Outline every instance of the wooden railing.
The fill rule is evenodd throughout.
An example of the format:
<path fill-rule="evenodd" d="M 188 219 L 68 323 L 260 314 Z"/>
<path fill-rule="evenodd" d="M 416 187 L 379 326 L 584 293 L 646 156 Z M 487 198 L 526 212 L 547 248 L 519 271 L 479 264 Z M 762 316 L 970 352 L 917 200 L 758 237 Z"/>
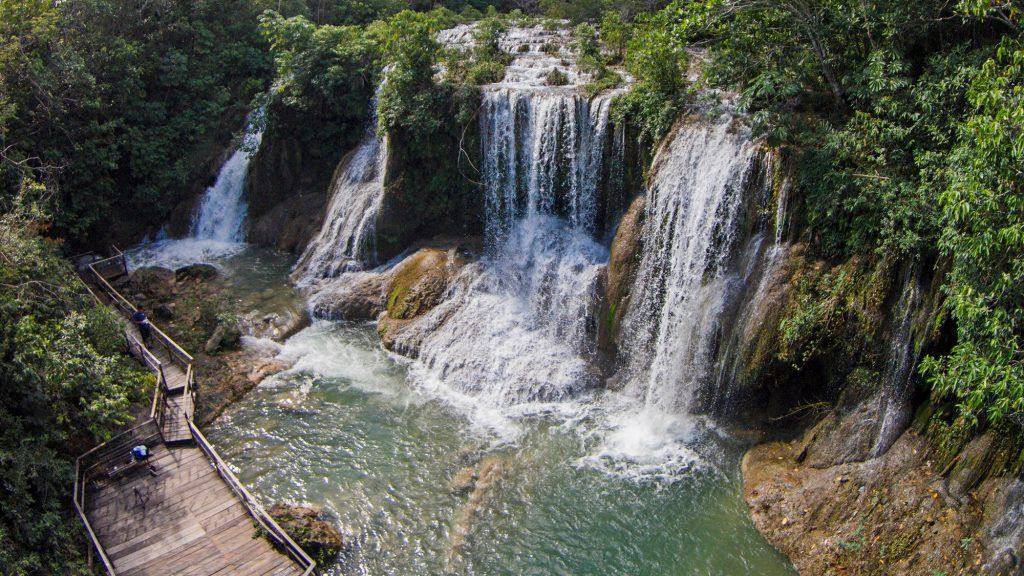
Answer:
<path fill-rule="evenodd" d="M 304 575 L 310 575 L 315 568 L 316 564 L 306 553 L 277 523 L 265 510 L 260 503 L 245 487 L 237 478 L 226 463 L 222 459 L 191 419 L 187 419 L 188 426 L 197 444 L 211 461 L 219 474 L 243 503 L 251 516 L 267 534 L 271 538 L 281 547 L 305 570 Z"/>
<path fill-rule="evenodd" d="M 97 465 L 105 461 L 118 452 L 126 452 L 132 446 L 145 443 L 160 436 L 160 428 L 152 418 L 137 426 L 115 436 L 78 457 L 75 464 L 75 477 L 73 489 L 73 500 L 74 506 L 86 529 L 89 537 L 95 549 L 107 572 L 111 576 L 117 576 L 114 568 L 85 513 L 86 505 L 85 499 L 87 487 Z"/>
<path fill-rule="evenodd" d="M 76 475 L 74 491 L 74 504 L 109 575 L 116 576 L 116 572 L 94 532 L 85 514 L 85 486 L 92 466 L 86 463 L 99 461 L 98 455 L 108 456 L 114 451 L 145 441 L 137 440 L 137 431 L 156 425 L 156 433 L 144 439 L 162 435 L 167 403 L 168 389 L 162 363 L 144 344 L 126 331 L 125 335 L 129 353 L 139 359 L 158 376 L 151 408 L 150 419 L 136 427 L 120 434 L 79 457 L 76 462 Z M 222 478 L 241 501 L 250 515 L 272 540 L 288 554 L 304 570 L 303 575 L 308 576 L 316 569 L 316 563 L 306 553 L 277 523 L 237 478 L 194 423 L 192 410 L 187 410 L 184 415 L 190 434 Z M 116 290 L 108 279 L 129 275 L 125 255 L 114 247 L 115 256 L 89 263 L 87 267 L 90 277 L 109 299 L 115 307 L 130 318 L 137 311 L 136 307 Z M 156 326 L 151 326 L 159 341 L 166 349 L 171 360 L 184 368 L 186 375 L 183 394 L 191 398 L 194 411 L 195 388 L 193 357 Z M 98 303 L 104 303 L 86 283 L 86 287 Z M 108 277 L 101 270 L 113 272 Z"/>

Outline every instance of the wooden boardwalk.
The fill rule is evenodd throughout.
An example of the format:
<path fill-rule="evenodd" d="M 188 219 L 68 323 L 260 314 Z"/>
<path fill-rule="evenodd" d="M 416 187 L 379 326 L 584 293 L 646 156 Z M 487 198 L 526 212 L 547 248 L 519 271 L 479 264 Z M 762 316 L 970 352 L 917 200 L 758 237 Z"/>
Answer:
<path fill-rule="evenodd" d="M 121 312 L 128 351 L 153 371 L 157 379 L 150 419 L 81 456 L 77 461 L 74 502 L 104 567 L 110 576 L 230 576 L 309 575 L 316 565 L 286 534 L 239 481 L 192 422 L 195 390 L 191 356 L 156 327 L 149 347 L 143 344 L 136 328 L 126 319 L 135 309 L 112 285 L 118 276 L 128 274 L 123 254 L 88 265 L 89 274 L 83 274 L 97 299 Z M 140 443 L 150 448 L 151 455 L 144 465 L 129 465 L 129 450 Z"/>

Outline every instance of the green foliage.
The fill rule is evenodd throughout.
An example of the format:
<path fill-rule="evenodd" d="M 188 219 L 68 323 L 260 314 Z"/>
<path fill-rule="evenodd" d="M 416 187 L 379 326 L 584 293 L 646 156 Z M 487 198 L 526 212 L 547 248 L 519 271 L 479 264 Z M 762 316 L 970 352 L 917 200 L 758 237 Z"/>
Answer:
<path fill-rule="evenodd" d="M 876 265 L 873 270 L 858 262 L 851 262 L 831 270 L 823 271 L 812 269 L 794 278 L 794 290 L 779 326 L 780 340 L 778 358 L 799 368 L 816 358 L 831 357 L 837 363 L 855 363 L 871 350 L 874 337 L 878 330 L 877 317 L 889 285 L 885 283 L 889 270 L 882 264 Z"/>
<path fill-rule="evenodd" d="M 688 64 L 688 58 L 684 50 L 674 41 L 669 13 L 664 11 L 640 18 L 631 29 L 631 36 L 628 40 L 625 61 L 627 70 L 634 76 L 635 82 L 630 92 L 617 101 L 615 111 L 617 119 L 628 118 L 636 127 L 641 141 L 651 146 L 666 134 L 678 117 L 688 99 L 688 93 L 685 74 Z"/>
<path fill-rule="evenodd" d="M 951 263 L 944 287 L 945 306 L 955 324 L 956 340 L 950 353 L 925 359 L 922 369 L 938 398 L 956 403 L 957 417 L 971 425 L 993 425 L 1024 412 L 1024 343 L 1022 337 L 1024 290 L 1024 190 L 1020 185 L 1024 160 L 1024 51 L 1021 39 L 1019 3 L 963 0 L 957 6 L 938 0 L 913 3 L 834 0 L 797 4 L 760 1 L 678 0 L 668 7 L 659 26 L 677 46 L 698 43 L 708 49 L 701 63 L 703 84 L 737 92 L 740 104 L 762 135 L 783 148 L 795 162 L 800 216 L 815 254 L 836 260 L 873 252 L 888 260 L 929 260 L 939 252 Z M 830 298 L 823 294 L 813 297 L 783 326 L 789 337 L 808 333 L 807 326 L 817 326 Z M 628 99 L 641 99 L 642 81 Z"/>
<path fill-rule="evenodd" d="M 254 94 L 263 89 L 270 65 L 257 30 L 256 16 L 264 7 L 256 0 L 199 1 L 194 3 L 94 0 L 55 3 L 5 0 L 0 6 L 0 86 L 5 159 L 54 190 L 54 226 L 75 241 L 133 234 L 162 221 L 240 123 Z M 18 190 L 15 182 L 0 194 L 9 198 Z M 110 210 L 132 217 L 109 219 Z"/>
<path fill-rule="evenodd" d="M 445 118 L 437 113 L 439 108 L 444 105 L 442 95 L 435 87 L 433 79 L 441 48 L 433 37 L 438 27 L 434 21 L 419 14 L 407 11 L 401 13 L 382 27 L 384 53 L 388 55 L 390 67 L 387 78 L 380 91 L 378 106 L 378 123 L 381 133 L 401 128 L 415 140 L 422 138 L 439 129 Z"/>
<path fill-rule="evenodd" d="M 611 10 L 607 10 L 602 16 L 599 27 L 600 37 L 604 44 L 612 53 L 615 61 L 621 61 L 625 55 L 626 45 L 630 33 L 628 24 L 624 21 L 620 12 Z"/>
<path fill-rule="evenodd" d="M 19 207 L 0 216 L 0 380 L 3 384 L 0 404 L 0 482 L 4 487 L 4 505 L 0 510 L 0 533 L 5 544 L 0 557 L 6 575 L 89 574 L 83 555 L 85 548 L 81 526 L 70 505 L 74 457 L 130 421 L 129 406 L 151 388 L 153 379 L 121 354 L 123 339 L 113 313 L 95 306 L 65 261 L 59 257 L 58 246 L 36 235 L 41 223 L 22 207 L 18 198 Z"/>
<path fill-rule="evenodd" d="M 294 129 L 297 124 L 304 127 L 298 134 L 304 153 L 315 158 L 325 158 L 336 161 L 339 151 L 355 145 L 362 133 L 360 129 L 368 117 L 371 100 L 379 75 L 380 65 L 379 44 L 361 28 L 353 26 L 316 26 L 303 16 L 286 18 L 274 12 L 267 12 L 260 17 L 262 33 L 269 43 L 278 79 L 273 89 L 266 97 L 269 110 L 266 134 L 270 140 L 297 133 Z"/>
<path fill-rule="evenodd" d="M 972 111 L 963 124 L 947 168 L 948 186 L 938 196 L 942 212 L 941 250 L 953 260 L 946 288 L 947 305 L 957 325 L 957 343 L 949 356 L 927 359 L 923 367 L 936 391 L 954 399 L 962 415 L 972 423 L 984 420 L 993 423 L 1024 412 L 1024 339 L 1021 332 L 1024 325 L 1024 205 L 1024 130 L 1024 47 L 1019 38 L 1001 42 L 995 55 L 983 64 L 971 83 L 969 94 Z"/>
<path fill-rule="evenodd" d="M 593 26 L 587 23 L 583 23 L 576 26 L 573 31 L 574 47 L 577 57 L 577 65 L 580 71 L 593 77 L 592 81 L 583 88 L 591 97 L 604 90 L 610 89 L 620 85 L 621 77 L 608 66 L 602 53 L 596 30 Z"/>
<path fill-rule="evenodd" d="M 511 60 L 511 56 L 500 48 L 500 42 L 508 27 L 507 21 L 494 15 L 477 21 L 473 32 L 474 48 L 467 54 L 457 50 L 444 55 L 443 59 L 448 79 L 453 82 L 466 83 L 475 86 L 498 82 L 504 77 L 506 67 Z"/>

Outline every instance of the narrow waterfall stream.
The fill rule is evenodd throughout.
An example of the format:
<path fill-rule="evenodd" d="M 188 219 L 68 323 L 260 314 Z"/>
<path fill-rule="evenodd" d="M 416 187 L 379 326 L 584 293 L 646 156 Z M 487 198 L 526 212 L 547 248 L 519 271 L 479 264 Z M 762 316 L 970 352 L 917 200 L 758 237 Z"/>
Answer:
<path fill-rule="evenodd" d="M 144 242 L 126 254 L 132 267 L 159 266 L 174 268 L 193 263 L 208 263 L 236 254 L 244 248 L 245 233 L 244 224 L 247 212 L 247 205 L 244 198 L 245 185 L 250 159 L 261 143 L 262 133 L 255 129 L 251 121 L 247 125 L 240 144 L 222 166 L 213 185 L 205 190 L 193 215 L 188 236 L 181 238 L 169 238 L 163 229 L 152 242 Z"/>
<path fill-rule="evenodd" d="M 343 162 L 332 184 L 331 197 L 321 230 L 305 250 L 296 267 L 294 278 L 301 284 L 308 284 L 318 280 L 334 278 L 345 272 L 358 271 L 364 267 L 376 264 L 376 255 L 373 235 L 383 193 L 383 164 L 387 157 L 387 141 L 376 134 L 376 117 L 373 118 L 361 143 Z"/>

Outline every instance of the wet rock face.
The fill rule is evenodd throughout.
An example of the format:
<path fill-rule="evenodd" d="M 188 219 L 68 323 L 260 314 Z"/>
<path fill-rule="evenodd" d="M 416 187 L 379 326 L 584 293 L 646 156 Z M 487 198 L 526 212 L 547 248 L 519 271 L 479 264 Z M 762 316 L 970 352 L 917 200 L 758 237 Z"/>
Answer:
<path fill-rule="evenodd" d="M 260 147 L 250 162 L 246 183 L 245 197 L 248 204 L 248 241 L 259 245 L 300 253 L 318 231 L 330 194 L 331 178 L 344 152 L 356 146 L 368 117 L 367 110 L 352 106 L 316 106 L 309 110 L 293 108 L 282 100 L 274 100 L 267 109 L 267 124 Z M 349 95 L 351 102 L 370 102 L 370 87 L 352 87 L 366 93 Z"/>
<path fill-rule="evenodd" d="M 606 273 L 605 294 L 601 310 L 602 317 L 598 327 L 598 341 L 599 349 L 609 363 L 614 363 L 617 347 L 616 343 L 624 314 L 629 305 L 629 291 L 635 279 L 636 270 L 642 249 L 642 235 L 646 203 L 646 196 L 641 195 L 634 200 L 618 225 L 611 247 Z"/>
<path fill-rule="evenodd" d="M 389 275 L 376 272 L 350 272 L 331 282 L 316 293 L 311 302 L 314 315 L 322 318 L 363 321 L 376 319 L 385 308 L 386 285 Z"/>
<path fill-rule="evenodd" d="M 999 531 L 993 519 L 1007 517 L 1005 503 L 998 502 L 997 482 L 989 489 L 982 489 L 962 504 L 945 490 L 945 481 L 928 458 L 928 441 L 913 432 L 904 433 L 885 455 L 874 459 L 820 468 L 798 462 L 799 442 L 763 444 L 749 451 L 743 460 L 744 494 L 756 527 L 794 562 L 801 574 L 905 574 L 918 575 L 947 574 L 997 574 L 980 569 L 987 563 L 1001 560 L 1012 546 L 997 546 L 992 534 Z"/>

